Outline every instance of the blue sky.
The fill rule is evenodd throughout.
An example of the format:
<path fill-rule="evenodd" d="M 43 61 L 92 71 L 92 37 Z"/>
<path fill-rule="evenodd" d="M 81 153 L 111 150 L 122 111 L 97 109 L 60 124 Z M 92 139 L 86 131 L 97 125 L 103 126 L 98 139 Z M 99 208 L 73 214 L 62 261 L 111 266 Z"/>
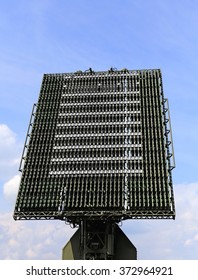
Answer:
<path fill-rule="evenodd" d="M 111 67 L 134 69 L 140 69 L 161 68 L 163 76 L 164 95 L 169 99 L 176 161 L 176 168 L 173 172 L 173 176 L 177 215 L 175 221 L 124 221 L 122 228 L 136 246 L 138 250 L 138 259 L 198 259 L 198 163 L 197 159 L 198 151 L 198 112 L 197 108 L 198 100 L 198 55 L 198 2 L 194 0 L 165 0 L 124 0 L 97 0 L 32 0 L 4 1 L 0 0 L 0 152 L 0 259 L 61 259 L 61 249 L 73 232 L 70 227 L 61 222 L 36 221 L 32 222 L 24 221 L 16 222 L 11 219 L 20 176 L 18 169 L 31 111 L 33 103 L 37 102 L 43 73 L 53 73 L 72 72 L 78 70 L 85 70 L 91 67 L 96 71 L 107 70 Z"/>

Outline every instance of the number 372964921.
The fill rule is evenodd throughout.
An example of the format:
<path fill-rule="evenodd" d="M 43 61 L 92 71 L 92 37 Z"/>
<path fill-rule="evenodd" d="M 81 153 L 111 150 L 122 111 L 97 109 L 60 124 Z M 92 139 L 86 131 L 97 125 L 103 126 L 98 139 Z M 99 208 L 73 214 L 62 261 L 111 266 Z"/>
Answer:
<path fill-rule="evenodd" d="M 172 267 L 138 267 L 120 267 L 119 272 L 120 275 L 173 275 L 172 268 Z"/>

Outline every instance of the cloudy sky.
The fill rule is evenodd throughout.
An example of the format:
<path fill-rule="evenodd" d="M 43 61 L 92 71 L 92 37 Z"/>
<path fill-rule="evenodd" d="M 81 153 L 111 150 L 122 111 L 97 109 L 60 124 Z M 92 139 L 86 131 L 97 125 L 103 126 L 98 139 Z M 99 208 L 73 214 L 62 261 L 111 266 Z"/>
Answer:
<path fill-rule="evenodd" d="M 164 91 L 165 95 L 169 100 L 173 133 L 176 162 L 176 168 L 173 172 L 174 189 L 176 204 L 176 221 L 153 221 L 149 220 L 127 221 L 123 223 L 122 228 L 137 248 L 139 259 L 198 259 L 198 117 L 198 1 L 194 0 L 108 0 L 58 0 L 9 0 L 5 1 L 0 0 L 0 155 L 0 259 L 61 259 L 61 249 L 68 240 L 74 231 L 67 225 L 60 221 L 21 221 L 15 222 L 12 217 L 20 176 L 18 169 L 33 103 L 37 102 L 43 73 L 58 73 L 85 70 L 91 67 L 96 71 L 107 70 L 111 67 L 134 69 L 143 69 L 158 68 L 162 69 Z"/>

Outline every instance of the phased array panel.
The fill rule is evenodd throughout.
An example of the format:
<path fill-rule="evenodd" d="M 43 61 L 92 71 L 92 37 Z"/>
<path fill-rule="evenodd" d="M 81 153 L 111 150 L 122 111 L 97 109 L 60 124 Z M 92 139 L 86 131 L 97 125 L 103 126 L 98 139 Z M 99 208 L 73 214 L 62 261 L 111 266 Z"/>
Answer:
<path fill-rule="evenodd" d="M 58 74 L 48 74 L 44 75 L 37 107 L 32 116 L 25 147 L 22 159 L 23 171 L 14 214 L 15 219 L 55 219 L 64 219 L 75 222 L 85 218 L 118 220 L 130 218 L 174 218 L 174 205 L 171 172 L 170 131 L 168 127 L 167 111 L 163 94 L 161 74 L 160 70 L 139 70 L 132 71 L 91 72 Z"/>

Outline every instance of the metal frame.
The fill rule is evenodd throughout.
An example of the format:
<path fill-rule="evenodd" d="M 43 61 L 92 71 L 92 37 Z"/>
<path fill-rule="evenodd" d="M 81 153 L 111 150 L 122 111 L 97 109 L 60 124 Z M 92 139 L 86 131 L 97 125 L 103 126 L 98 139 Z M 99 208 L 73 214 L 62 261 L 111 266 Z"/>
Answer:
<path fill-rule="evenodd" d="M 27 151 L 29 143 L 30 138 L 33 125 L 34 121 L 34 119 L 36 111 L 36 104 L 33 104 L 32 112 L 31 115 L 29 123 L 28 130 L 27 132 L 24 146 L 21 159 L 19 169 L 20 172 L 22 172 L 24 165 L 25 160 L 27 153 Z"/>
<path fill-rule="evenodd" d="M 48 211 L 43 212 L 39 211 L 27 212 L 23 212 L 19 211 L 15 211 L 14 218 L 16 220 L 44 220 L 42 219 L 52 220 L 57 219 L 66 221 L 73 224 L 79 224 L 79 223 L 82 219 L 87 220 L 112 220 L 116 222 L 120 222 L 121 220 L 132 219 L 174 219 L 174 211 L 168 211 L 170 212 L 164 211 L 151 211 L 153 210 L 147 211 L 111 211 L 66 211 L 62 212 Z"/>
<path fill-rule="evenodd" d="M 89 69 L 89 71 L 72 73 L 56 74 L 45 74 L 41 88 L 41 92 L 38 103 L 44 106 L 48 92 L 43 89 L 44 85 L 51 81 L 51 79 L 55 79 L 57 85 L 53 89 L 53 81 L 51 84 L 54 92 L 49 92 L 53 97 L 56 102 L 48 102 L 46 115 L 50 115 L 53 106 L 57 106 L 58 109 L 53 109 L 56 113 L 55 121 L 50 119 L 49 124 L 54 126 L 49 129 L 51 142 L 53 142 L 53 148 L 51 147 L 50 155 L 51 159 L 47 162 L 48 176 L 52 180 L 51 189 L 61 176 L 67 177 L 71 175 L 75 176 L 91 174 L 100 175 L 108 174 L 113 175 L 124 174 L 126 180 L 122 192 L 122 205 L 114 209 L 106 209 L 105 206 L 94 210 L 92 206 L 82 209 L 70 209 L 65 206 L 65 197 L 68 195 L 64 187 L 60 187 L 58 203 L 55 197 L 50 198 L 56 202 L 51 210 L 41 208 L 32 210 L 30 206 L 25 212 L 21 207 L 17 201 L 14 214 L 14 219 L 18 220 L 23 219 L 29 220 L 34 219 L 40 220 L 45 219 L 58 219 L 68 221 L 74 224 L 79 224 L 82 219 L 89 220 L 112 220 L 116 222 L 127 219 L 174 219 L 175 215 L 175 210 L 172 183 L 172 170 L 175 166 L 174 152 L 173 145 L 168 100 L 164 98 L 163 91 L 163 87 L 161 83 L 161 73 L 159 69 L 155 70 L 130 70 L 124 69 L 119 71 L 97 72 Z M 166 191 L 170 193 L 171 208 L 167 209 L 156 209 L 152 205 L 143 207 L 142 203 L 139 210 L 138 202 L 134 208 L 132 204 L 137 202 L 135 196 L 129 196 L 135 185 L 128 187 L 129 179 L 128 174 L 144 176 L 142 169 L 129 169 L 130 160 L 135 164 L 135 157 L 120 156 L 107 158 L 112 161 L 125 161 L 125 169 L 120 171 L 119 169 L 107 170 L 95 170 L 95 173 L 88 170 L 62 170 L 56 169 L 55 165 L 60 163 L 53 154 L 61 147 L 55 144 L 62 140 L 61 137 L 65 139 L 71 137 L 69 133 L 62 136 L 54 131 L 68 126 L 68 130 L 74 127 L 81 127 L 83 123 L 61 123 L 61 118 L 72 116 L 77 118 L 79 112 L 67 110 L 67 115 L 61 108 L 75 105 L 77 103 L 65 103 L 64 98 L 68 97 L 79 99 L 79 93 L 73 93 L 65 94 L 67 87 L 67 81 L 77 81 L 83 78 L 102 78 L 115 77 L 119 76 L 122 82 L 123 89 L 118 92 L 123 95 L 123 100 L 106 101 L 105 104 L 109 106 L 113 105 L 118 106 L 123 106 L 123 110 L 113 112 L 112 116 L 118 116 L 116 120 L 109 123 L 119 126 L 120 118 L 125 116 L 121 123 L 126 127 L 133 125 L 145 125 L 145 121 L 141 119 L 137 121 L 133 121 L 128 119 L 132 112 L 137 116 L 145 105 L 145 97 L 136 97 L 141 89 L 140 82 L 143 84 L 143 80 L 148 78 L 148 83 L 151 83 L 151 87 L 155 86 L 153 81 L 149 81 L 149 76 L 156 75 L 155 82 L 159 79 L 160 87 L 156 90 L 160 90 L 161 111 L 163 115 L 164 139 L 164 146 L 166 157 L 164 161 L 167 165 L 169 189 Z M 22 173 L 22 181 L 26 174 L 27 167 L 25 167 L 32 130 L 34 128 L 39 132 L 39 112 L 40 108 L 36 110 L 36 104 L 34 104 L 23 151 L 19 169 Z M 108 133 L 105 137 L 123 137 L 123 143 L 115 144 L 115 148 L 122 148 L 130 154 L 130 145 L 125 141 L 130 141 L 130 137 L 143 139 L 141 131 L 135 131 L 129 129 L 129 133 L 125 130 Z M 97 106 L 102 108 L 104 102 L 93 101 L 99 92 L 84 93 L 83 106 L 88 106 L 89 102 L 85 103 L 86 95 L 93 99 L 92 106 Z M 108 113 L 96 112 L 99 122 L 95 122 L 85 123 L 87 127 L 92 127 L 94 123 L 103 126 L 103 119 L 108 120 Z M 76 159 L 61 158 L 62 162 L 70 162 L 71 166 L 81 159 L 86 165 L 93 159 L 84 157 Z M 128 89 L 127 77 L 133 77 L 136 82 L 136 90 Z M 141 145 L 135 144 L 139 156 L 137 166 L 141 167 L 143 163 L 141 152 Z M 28 190 L 24 189 L 23 181 L 19 190 L 18 201 L 23 194 L 28 195 Z M 95 131 L 85 134 L 87 138 L 100 135 Z M 92 162 L 97 163 L 99 159 L 105 162 L 105 156 L 99 157 L 95 156 Z M 139 109 L 130 111 L 128 104 L 141 107 Z M 73 138 L 78 143 L 80 138 L 79 134 L 72 133 Z M 74 149 L 86 147 L 86 146 L 76 144 Z M 107 148 L 109 146 L 104 144 L 99 146 L 99 148 Z M 138 186 L 143 194 L 145 186 Z M 99 89 L 100 96 L 106 96 L 106 92 L 102 93 Z M 109 96 L 114 94 L 113 86 L 111 92 L 108 92 Z M 131 94 L 135 96 L 133 100 L 129 100 Z M 40 142 L 41 149 L 45 142 Z M 150 199 L 151 194 L 147 194 L 147 199 Z M 94 79 L 92 85 L 97 86 Z M 56 87 L 61 80 L 59 89 Z M 34 145 L 31 142 L 30 151 Z M 87 113 L 89 117 L 94 113 Z M 43 159 L 38 159 L 41 164 Z M 48 122 L 47 118 L 42 122 Z M 96 144 L 92 148 L 98 148 Z M 42 172 L 38 168 L 37 173 Z M 34 179 L 40 176 L 34 175 Z M 140 180 L 136 178 L 138 185 Z M 129 210 L 128 204 L 132 205 Z M 138 80 L 141 75 L 141 81 Z M 82 131 L 81 137 L 84 135 Z M 166 199 L 164 194 L 163 199 Z M 81 112 L 82 115 L 86 114 Z M 35 188 L 39 186 L 35 185 Z"/>

